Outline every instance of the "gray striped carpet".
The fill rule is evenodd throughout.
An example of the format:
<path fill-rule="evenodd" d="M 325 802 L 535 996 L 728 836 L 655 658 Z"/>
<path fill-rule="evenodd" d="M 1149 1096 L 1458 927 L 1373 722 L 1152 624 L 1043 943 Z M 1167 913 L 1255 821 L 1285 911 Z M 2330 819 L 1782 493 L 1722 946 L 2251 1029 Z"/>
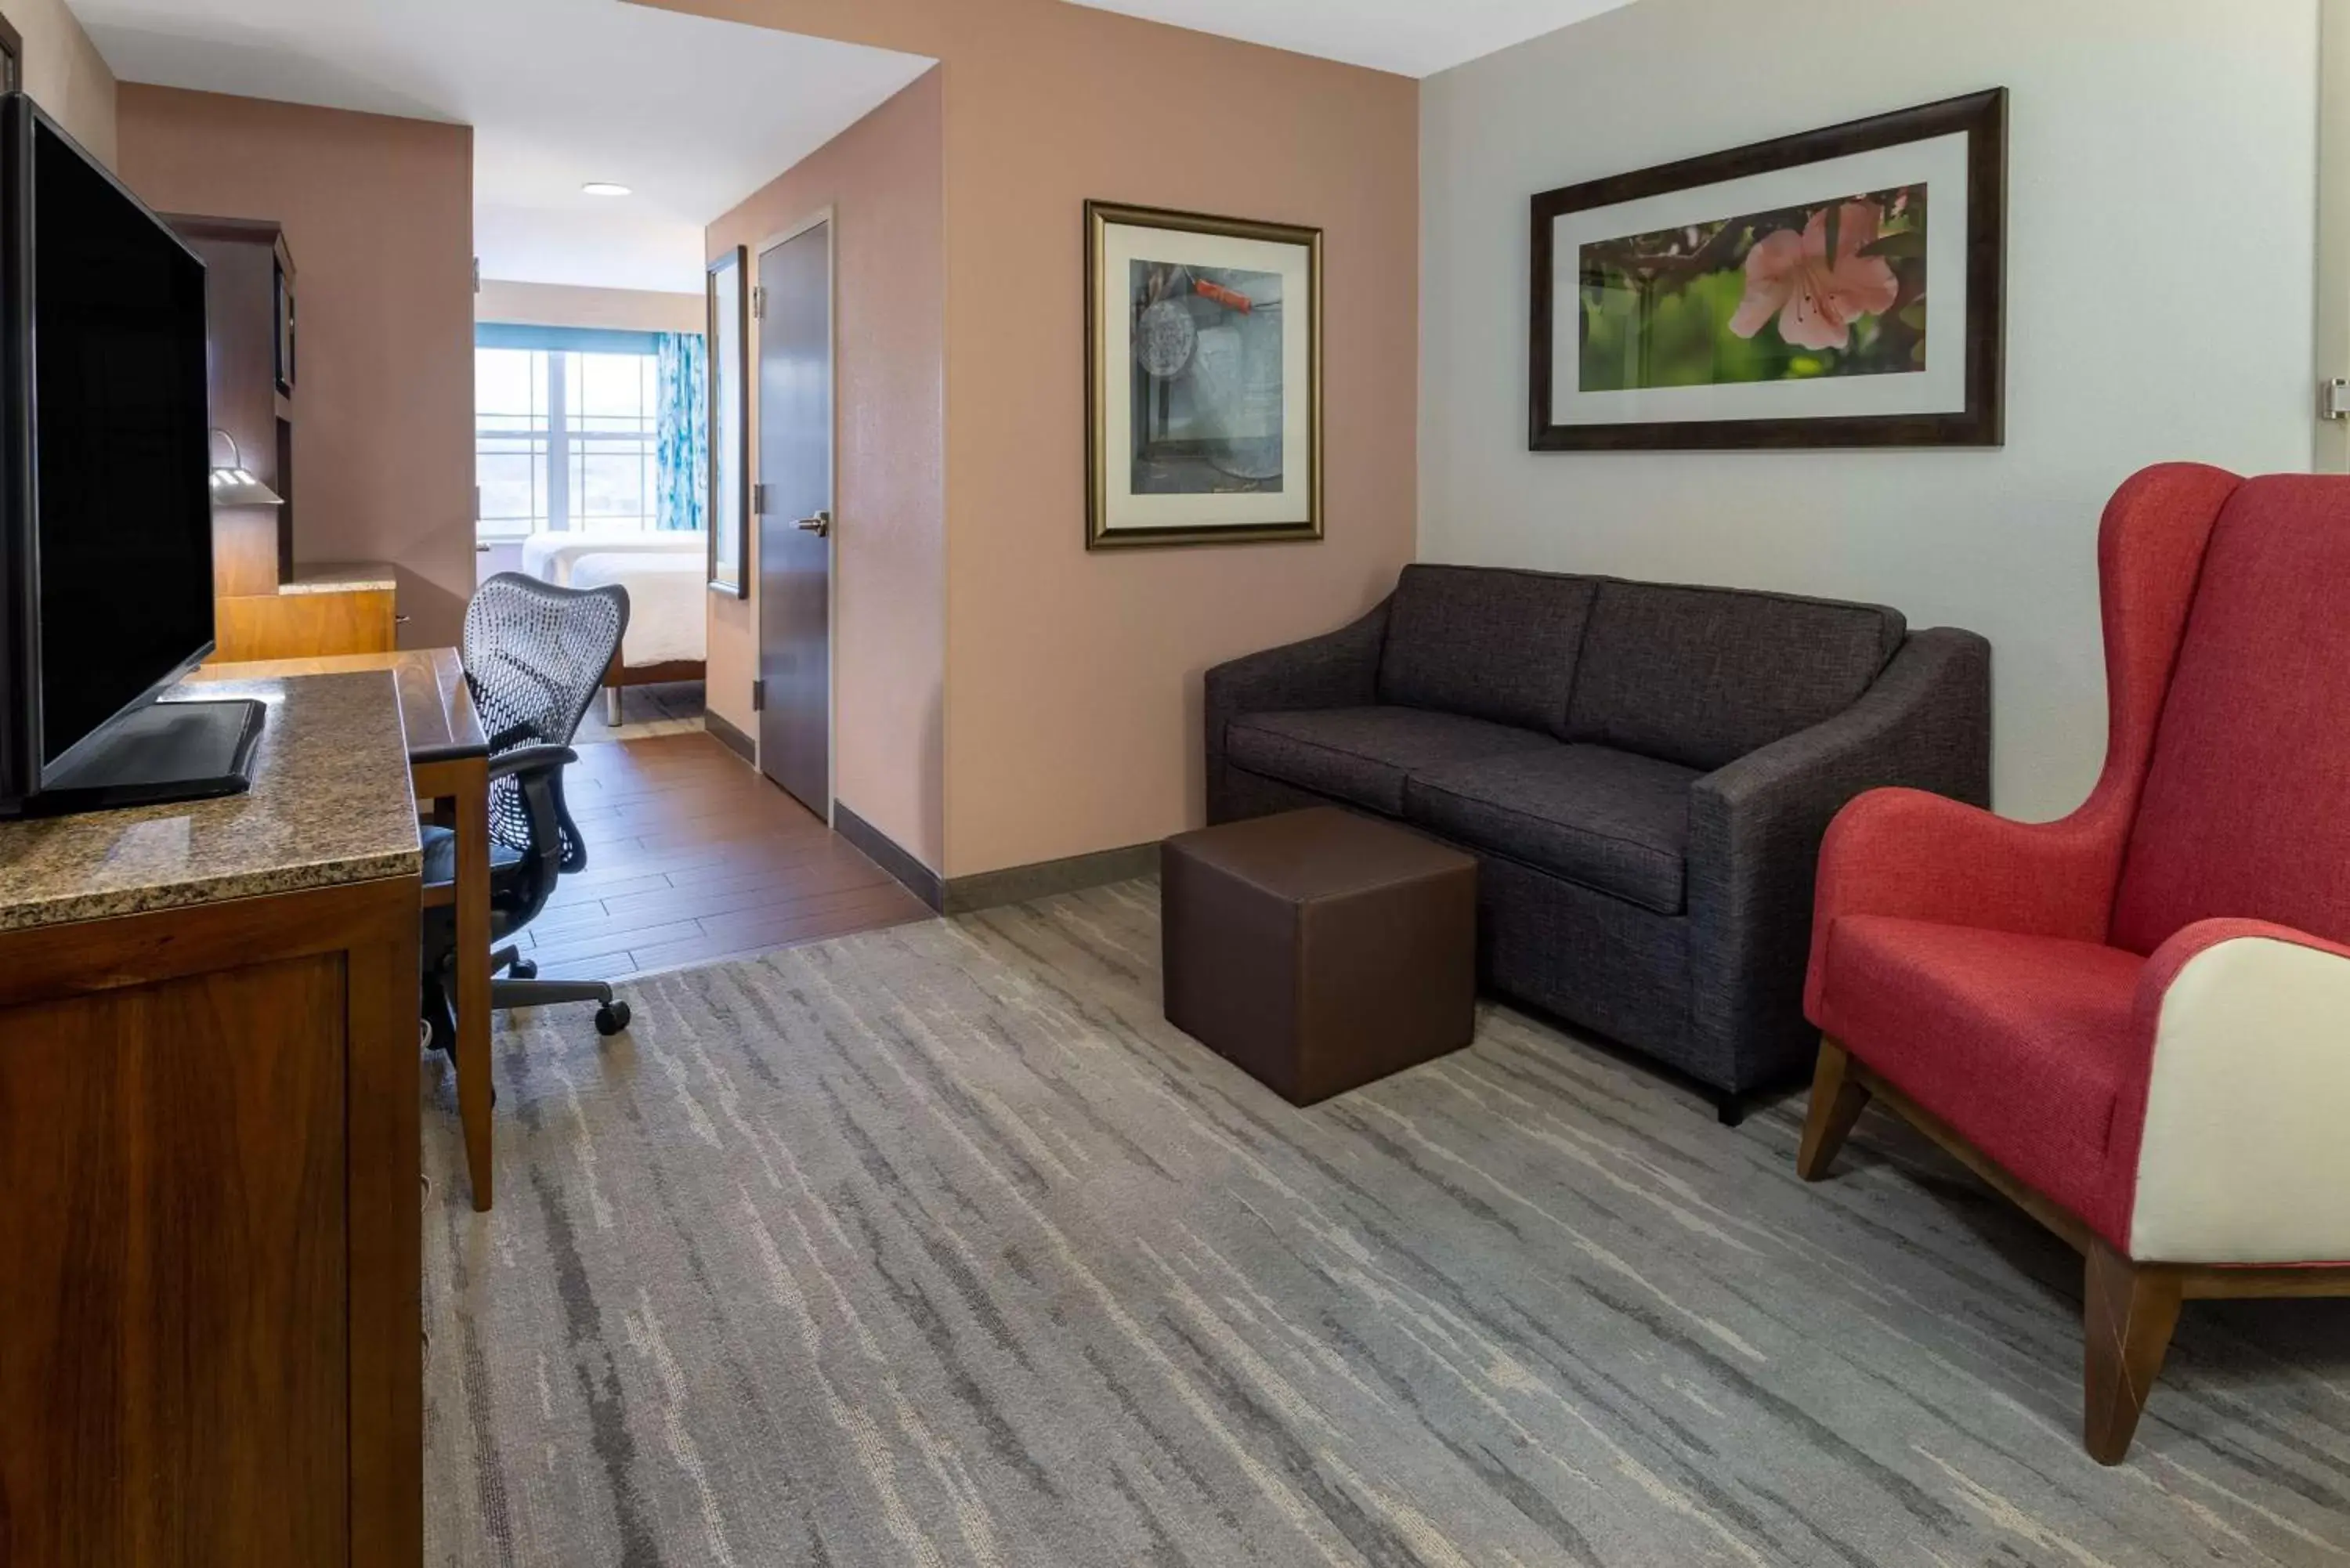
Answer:
<path fill-rule="evenodd" d="M 1506 1011 L 1491 1011 L 1473 1050 L 1301 1114 L 1168 1027 L 1157 1011 L 1155 890 L 1140 883 L 639 981 L 631 1036 L 600 1043 L 578 1008 L 531 1015 L 500 1038 L 499 1207 L 472 1214 L 445 1083 L 428 1112 L 428 1559 L 452 1564 L 1510 1565 L 2306 1563 L 2350 1557 L 2350 1303 L 2193 1304 L 2129 1466 L 2102 1471 L 2077 1449 L 2077 1264 L 2056 1244 L 1883 1116 L 1866 1119 L 1837 1182 L 1808 1189 L 1793 1178 L 1794 1105 L 1726 1132 L 1690 1097 L 1612 1056 Z"/>

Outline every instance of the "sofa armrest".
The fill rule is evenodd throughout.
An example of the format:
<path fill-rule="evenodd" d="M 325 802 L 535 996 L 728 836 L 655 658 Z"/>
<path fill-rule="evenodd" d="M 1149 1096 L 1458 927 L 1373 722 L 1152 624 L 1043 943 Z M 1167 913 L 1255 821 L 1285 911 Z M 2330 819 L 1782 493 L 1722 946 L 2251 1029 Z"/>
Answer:
<path fill-rule="evenodd" d="M 2138 1053 L 2116 1121 L 2112 1229 L 2135 1261 L 2195 1263 L 2303 1264 L 2350 1262 L 2350 947 L 2280 926 L 2242 919 L 2213 919 L 2188 926 L 2157 950 L 2141 974 L 2134 1021 Z"/>
<path fill-rule="evenodd" d="M 1223 774 L 1226 729 L 1233 719 L 1244 713 L 1367 706 L 1377 701 L 1377 676 L 1387 631 L 1391 597 L 1355 621 L 1328 634 L 1244 656 L 1208 669 L 1204 677 L 1204 753 L 1211 820 L 1221 820 L 1217 809 Z"/>
<path fill-rule="evenodd" d="M 1783 1048 L 1802 1052 L 1801 1001 L 1819 849 L 1830 822 L 1856 795 L 1877 786 L 1899 785 L 1979 803 L 1989 795 L 1990 648 L 1985 639 L 1967 631 L 1939 628 L 1913 634 L 1862 699 L 1844 712 L 1728 764 L 1691 785 L 1688 864 L 1694 1024 L 1700 1038 L 1752 1042 L 1758 1012 L 1774 1021 L 1769 1027 L 1791 1037 Z"/>
<path fill-rule="evenodd" d="M 1369 705 L 1376 701 L 1377 672 L 1383 647 L 1391 600 L 1383 600 L 1364 616 L 1336 631 L 1249 655 L 1210 668 L 1204 678 L 1209 708 L 1227 714 Z"/>

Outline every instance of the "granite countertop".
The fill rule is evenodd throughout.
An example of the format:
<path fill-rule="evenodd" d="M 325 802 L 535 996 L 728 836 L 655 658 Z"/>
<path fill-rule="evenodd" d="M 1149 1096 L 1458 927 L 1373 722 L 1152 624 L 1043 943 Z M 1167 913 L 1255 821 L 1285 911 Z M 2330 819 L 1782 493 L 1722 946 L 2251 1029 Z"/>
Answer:
<path fill-rule="evenodd" d="M 255 758 L 253 786 L 244 794 L 189 803 L 0 823 L 0 930 L 103 918 L 420 873 L 421 858 L 417 816 L 396 683 L 388 670 L 178 687 L 165 700 L 255 697 L 267 703 L 268 714 Z"/>
<path fill-rule="evenodd" d="M 368 591 L 397 591 L 397 575 L 391 565 L 377 562 L 311 563 L 296 566 L 293 576 L 280 584 L 277 591 L 281 596 Z"/>

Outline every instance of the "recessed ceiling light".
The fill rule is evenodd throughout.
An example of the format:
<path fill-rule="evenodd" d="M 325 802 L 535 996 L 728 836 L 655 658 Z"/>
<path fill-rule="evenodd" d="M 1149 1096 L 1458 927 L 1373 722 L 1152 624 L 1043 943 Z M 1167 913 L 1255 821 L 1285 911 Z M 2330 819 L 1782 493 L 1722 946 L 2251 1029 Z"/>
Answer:
<path fill-rule="evenodd" d="M 592 181 L 583 183 L 581 189 L 584 193 L 595 196 L 619 197 L 629 195 L 632 190 L 628 185 L 608 182 Z"/>

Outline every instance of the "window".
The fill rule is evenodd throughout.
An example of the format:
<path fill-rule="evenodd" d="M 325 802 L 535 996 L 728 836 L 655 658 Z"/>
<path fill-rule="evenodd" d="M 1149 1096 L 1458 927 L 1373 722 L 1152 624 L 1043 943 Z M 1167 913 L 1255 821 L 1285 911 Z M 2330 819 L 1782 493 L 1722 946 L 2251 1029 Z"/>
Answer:
<path fill-rule="evenodd" d="M 476 384 L 478 534 L 484 539 L 515 539 L 535 531 L 636 532 L 659 527 L 659 359 L 649 335 L 484 327 L 477 330 Z"/>

